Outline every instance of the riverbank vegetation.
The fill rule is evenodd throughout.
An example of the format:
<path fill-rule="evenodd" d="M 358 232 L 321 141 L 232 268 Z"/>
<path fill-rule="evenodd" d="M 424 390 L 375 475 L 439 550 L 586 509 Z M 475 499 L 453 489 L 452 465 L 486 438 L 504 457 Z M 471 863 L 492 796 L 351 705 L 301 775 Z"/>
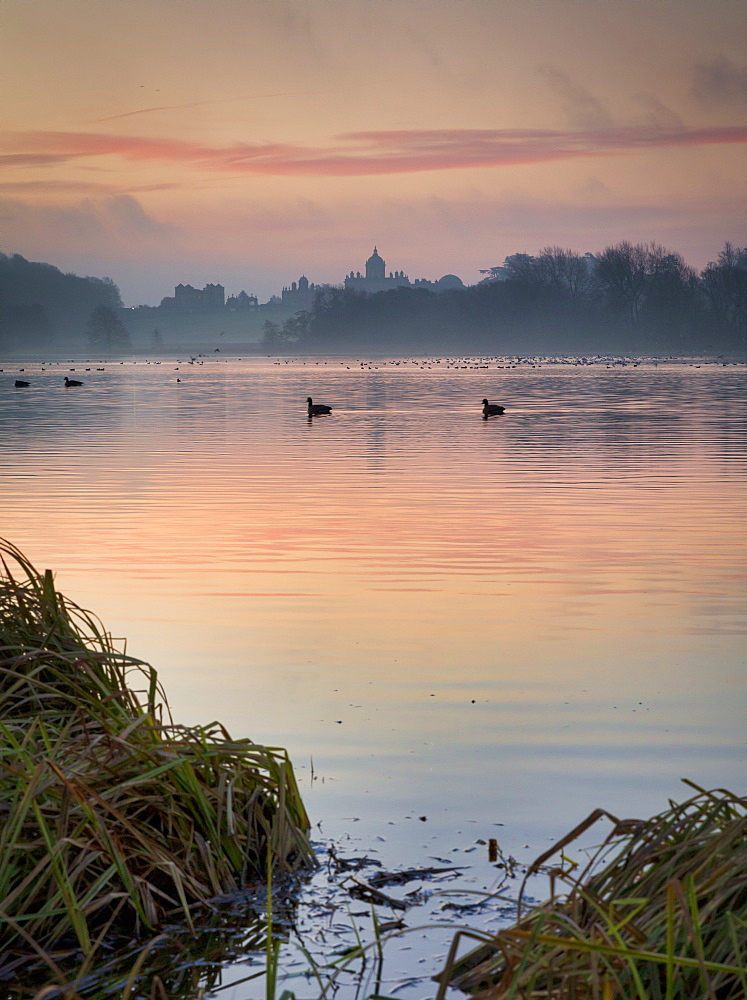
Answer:
<path fill-rule="evenodd" d="M 220 980 L 220 966 L 252 952 L 247 979 L 263 979 L 267 998 L 289 984 L 278 972 L 282 946 L 295 922 L 292 910 L 297 875 L 315 865 L 307 818 L 286 752 L 231 738 L 219 724 L 188 728 L 174 723 L 155 669 L 121 651 L 96 618 L 58 593 L 51 572 L 39 573 L 15 546 L 0 540 L 0 978 L 8 997 L 62 996 L 131 999 L 145 982 L 153 997 L 196 998 Z M 528 867 L 524 883 L 535 891 L 538 878 L 550 878 L 550 900 L 527 909 L 522 888 L 516 905 L 505 887 L 485 899 L 485 907 L 510 905 L 513 925 L 496 932 L 459 929 L 432 993 L 440 1000 L 453 988 L 477 1000 L 739 1000 L 747 994 L 747 801 L 728 791 L 695 789 L 696 794 L 647 820 L 621 821 L 599 809 Z M 310 968 L 294 972 L 325 997 L 334 997 L 344 967 L 374 956 L 375 976 L 381 982 L 387 944 L 428 928 L 403 926 L 402 913 L 416 902 L 394 900 L 371 886 L 406 881 L 413 873 L 387 873 L 339 890 L 371 904 L 376 938 L 366 946 L 355 930 L 357 944 L 329 963 L 300 947 Z M 599 848 L 581 852 L 575 842 L 604 816 L 615 824 Z M 379 922 L 374 909 L 396 906 L 393 920 Z M 567 856 L 570 848 L 589 859 L 582 868 Z M 421 879 L 443 869 L 421 869 L 414 873 Z M 460 957 L 465 940 L 479 945 Z M 280 893 L 273 905 L 268 883 Z"/>
<path fill-rule="evenodd" d="M 583 871 L 569 865 L 561 851 L 606 813 L 597 811 L 530 866 L 528 876 L 542 869 L 553 855 L 560 854 L 560 866 L 547 869 L 553 889 L 551 900 L 526 912 L 513 926 L 490 938 L 464 931 L 457 934 L 440 981 L 439 1000 L 449 983 L 477 1000 L 635 1000 L 740 1000 L 747 995 L 747 801 L 725 790 L 699 791 L 697 795 L 645 821 L 614 821 L 615 827 Z M 458 960 L 455 956 L 463 938 L 478 937 L 484 943 Z"/>
<path fill-rule="evenodd" d="M 123 652 L 95 618 L 57 592 L 51 571 L 39 573 L 12 544 L 0 540 L 0 702 L 0 977 L 18 976 L 29 963 L 47 962 L 53 970 L 71 956 L 85 963 L 105 941 L 152 936 L 166 920 L 180 919 L 191 929 L 215 896 L 263 881 L 269 872 L 290 872 L 315 864 L 308 837 L 309 823 L 286 751 L 232 738 L 218 722 L 191 728 L 174 723 L 155 669 Z"/>

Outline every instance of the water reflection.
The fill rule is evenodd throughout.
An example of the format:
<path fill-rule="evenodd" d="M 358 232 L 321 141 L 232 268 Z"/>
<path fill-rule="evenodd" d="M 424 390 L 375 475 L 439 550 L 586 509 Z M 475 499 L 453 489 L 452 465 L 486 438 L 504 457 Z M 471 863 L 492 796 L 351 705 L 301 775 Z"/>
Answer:
<path fill-rule="evenodd" d="M 130 981 L 133 996 L 164 997 L 168 1000 L 199 1000 L 225 987 L 227 965 L 242 969 L 242 975 L 229 974 L 229 983 L 244 983 L 244 988 L 264 994 L 267 940 L 266 894 L 263 890 L 241 892 L 216 901 L 211 913 L 196 913 L 194 933 L 182 924 L 166 926 L 154 938 L 116 942 L 110 937 L 101 948 L 97 960 L 81 968 L 80 955 L 74 950 L 56 953 L 53 969 L 43 960 L 31 969 L 25 967 L 20 980 L 6 981 L 2 990 L 3 1000 L 37 1000 L 42 996 L 51 1000 L 64 1000 L 74 987 L 75 995 L 97 1000 L 120 1000 Z M 295 900 L 299 886 L 290 882 L 277 892 L 272 934 L 278 946 L 288 940 L 296 919 Z"/>
<path fill-rule="evenodd" d="M 386 835 L 390 864 L 413 861 L 432 848 L 405 815 L 413 809 L 429 816 L 428 834 L 453 838 L 465 817 L 481 828 L 500 819 L 527 853 L 599 804 L 619 813 L 656 813 L 684 775 L 707 785 L 738 785 L 742 718 L 745 432 L 744 367 L 677 363 L 616 366 L 519 363 L 498 359 L 249 359 L 186 364 L 110 364 L 83 375 L 84 387 L 67 393 L 59 386 L 69 366 L 32 372 L 30 390 L 2 392 L 0 463 L 4 495 L 2 531 L 39 565 L 57 569 L 59 585 L 160 669 L 177 717 L 187 723 L 219 718 L 237 735 L 287 746 L 303 774 L 311 757 L 323 779 L 307 785 L 310 811 L 330 833 L 347 830 L 350 815 L 365 819 L 370 836 Z M 331 417 L 307 423 L 305 401 L 307 395 L 335 406 Z M 503 402 L 506 416 L 483 422 L 482 398 Z"/>

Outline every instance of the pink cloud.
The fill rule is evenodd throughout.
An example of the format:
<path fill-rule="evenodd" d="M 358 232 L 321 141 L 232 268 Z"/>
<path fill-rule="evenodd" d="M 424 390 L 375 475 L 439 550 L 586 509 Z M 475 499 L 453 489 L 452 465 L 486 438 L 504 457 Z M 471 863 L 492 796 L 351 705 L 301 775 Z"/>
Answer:
<path fill-rule="evenodd" d="M 32 153 L 11 153 L 0 155 L 0 167 L 29 166 L 41 166 L 60 163 L 67 161 L 67 156 L 60 154 Z"/>
<path fill-rule="evenodd" d="M 31 195 L 40 193 L 47 194 L 74 194 L 93 197 L 101 195 L 110 196 L 145 193 L 166 190 L 178 190 L 181 186 L 175 183 L 137 184 L 118 185 L 86 180 L 74 180 L 52 178 L 12 181 L 0 181 L 0 195 L 26 194 Z"/>
<path fill-rule="evenodd" d="M 204 170 L 262 175 L 315 176 L 354 176 L 506 166 L 631 153 L 647 149 L 743 143 L 747 140 L 747 126 L 729 126 L 705 128 L 630 126 L 576 131 L 546 130 L 408 130 L 355 132 L 335 136 L 328 146 L 303 146 L 280 143 L 238 143 L 228 146 L 211 146 L 174 139 L 91 133 L 41 132 L 6 133 L 0 140 L 10 156 L 28 164 L 69 161 L 114 154 L 128 160 L 177 162 Z"/>

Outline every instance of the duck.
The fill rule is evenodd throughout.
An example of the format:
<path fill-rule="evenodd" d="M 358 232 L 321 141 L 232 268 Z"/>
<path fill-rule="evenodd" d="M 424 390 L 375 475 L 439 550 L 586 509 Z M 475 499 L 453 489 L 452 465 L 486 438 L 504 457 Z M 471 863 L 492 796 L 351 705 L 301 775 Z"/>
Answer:
<path fill-rule="evenodd" d="M 311 396 L 307 397 L 308 415 L 309 417 L 327 414 L 331 413 L 332 407 L 325 404 L 314 404 Z"/>
<path fill-rule="evenodd" d="M 15 387 L 19 388 L 24 387 L 29 387 L 30 385 L 31 384 L 27 381 L 21 380 L 15 380 Z"/>
<path fill-rule="evenodd" d="M 485 397 L 482 402 L 483 404 L 483 418 L 486 419 L 491 416 L 501 415 L 505 412 L 505 408 L 501 405 L 497 404 L 490 404 L 488 400 Z"/>
<path fill-rule="evenodd" d="M 81 381 L 69 379 L 67 376 L 64 378 L 65 386 L 67 387 L 82 386 L 83 384 Z"/>

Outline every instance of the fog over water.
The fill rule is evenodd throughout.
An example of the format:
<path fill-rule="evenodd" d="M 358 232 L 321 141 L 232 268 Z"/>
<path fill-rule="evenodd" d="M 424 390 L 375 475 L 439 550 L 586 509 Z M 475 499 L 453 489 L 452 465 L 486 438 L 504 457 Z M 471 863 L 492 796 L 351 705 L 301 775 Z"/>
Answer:
<path fill-rule="evenodd" d="M 342 837 L 358 854 L 376 850 L 386 865 L 426 865 L 447 854 L 486 881 L 491 873 L 467 850 L 497 834 L 504 849 L 527 863 L 598 805 L 620 816 L 647 816 L 690 794 L 680 780 L 744 790 L 745 450 L 747 373 L 744 365 L 704 360 L 587 363 L 493 358 L 208 358 L 196 360 L 4 364 L 0 379 L 1 534 L 20 547 L 40 569 L 53 568 L 62 593 L 98 614 L 131 653 L 156 665 L 178 722 L 223 721 L 232 735 L 289 748 L 319 841 Z M 332 404 L 332 415 L 308 420 L 305 399 Z M 482 420 L 482 397 L 505 405 L 505 416 Z M 64 389 L 63 375 L 85 382 L 79 389 Z M 14 377 L 30 381 L 29 389 L 13 389 Z"/>

